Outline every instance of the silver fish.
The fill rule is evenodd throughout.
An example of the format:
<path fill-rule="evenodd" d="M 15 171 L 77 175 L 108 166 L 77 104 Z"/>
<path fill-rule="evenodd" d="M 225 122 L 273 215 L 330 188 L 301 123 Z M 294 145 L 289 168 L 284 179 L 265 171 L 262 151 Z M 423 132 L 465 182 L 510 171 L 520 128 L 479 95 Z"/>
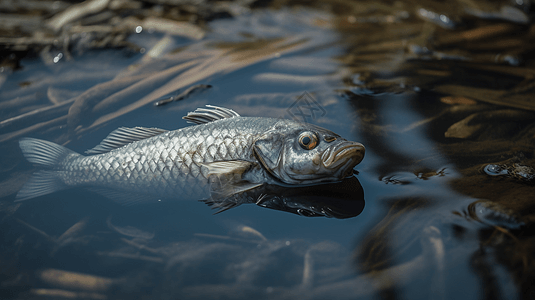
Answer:
<path fill-rule="evenodd" d="M 253 117 L 242 117 L 231 109 L 207 105 L 192 112 L 183 118 L 198 125 L 171 131 L 155 128 L 119 128 L 108 135 L 98 146 L 85 152 L 91 156 L 84 156 L 52 142 L 31 138 L 21 139 L 19 143 L 26 160 L 44 169 L 35 173 L 17 194 L 17 202 L 55 192 L 70 187 L 87 187 L 119 202 L 127 204 L 148 199 L 169 198 L 192 199 L 224 198 L 256 188 L 264 184 L 274 184 L 295 186 L 338 181 L 352 174 L 352 170 L 364 157 L 365 149 L 362 144 L 345 140 L 335 133 L 317 126 L 284 119 Z"/>

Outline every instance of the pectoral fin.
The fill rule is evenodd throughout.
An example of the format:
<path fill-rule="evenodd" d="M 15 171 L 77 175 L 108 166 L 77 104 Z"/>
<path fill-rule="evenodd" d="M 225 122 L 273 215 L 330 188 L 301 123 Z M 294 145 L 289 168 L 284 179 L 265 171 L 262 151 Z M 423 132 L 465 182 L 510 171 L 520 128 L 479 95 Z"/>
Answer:
<path fill-rule="evenodd" d="M 218 182 L 220 183 L 215 183 L 211 185 L 210 194 L 212 199 L 222 199 L 230 197 L 234 195 L 241 194 L 259 187 L 263 185 L 263 183 L 255 183 L 243 182 L 236 184 L 228 183 L 224 183 Z"/>
<path fill-rule="evenodd" d="M 221 209 L 220 212 L 238 205 L 234 199 L 238 195 L 259 187 L 263 185 L 263 183 L 253 183 L 243 179 L 243 175 L 251 169 L 258 166 L 256 163 L 239 160 L 235 160 L 231 161 L 223 161 L 207 163 L 202 165 L 208 169 L 208 175 L 210 183 L 210 203 L 214 203 L 223 204 L 213 206 Z"/>
<path fill-rule="evenodd" d="M 222 189 L 220 188 L 212 189 L 210 199 L 200 200 L 207 204 L 213 209 L 218 209 L 214 214 L 218 214 L 229 209 L 236 207 L 244 203 L 249 203 L 254 202 L 263 184 L 256 184 L 246 182 L 236 185 L 229 185 Z"/>
<path fill-rule="evenodd" d="M 206 163 L 201 164 L 208 169 L 208 176 L 216 175 L 217 176 L 226 176 L 235 175 L 240 176 L 256 164 L 251 162 L 240 160 L 233 160 L 229 161 L 221 161 Z"/>

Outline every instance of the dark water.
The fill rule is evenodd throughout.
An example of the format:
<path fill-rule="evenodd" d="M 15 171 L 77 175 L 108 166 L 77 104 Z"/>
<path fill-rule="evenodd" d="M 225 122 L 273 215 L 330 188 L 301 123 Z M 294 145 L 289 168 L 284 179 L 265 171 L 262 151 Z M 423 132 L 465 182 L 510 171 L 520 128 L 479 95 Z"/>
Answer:
<path fill-rule="evenodd" d="M 535 295 L 529 281 L 533 278 L 533 185 L 515 174 L 492 177 L 480 170 L 488 164 L 533 166 L 534 132 L 532 92 L 533 70 L 528 51 L 514 54 L 522 58 L 522 66 L 489 59 L 491 53 L 510 53 L 509 47 L 491 47 L 491 42 L 454 36 L 468 29 L 502 25 L 522 39 L 530 39 L 533 26 L 506 21 L 471 19 L 457 30 L 417 17 L 414 7 L 386 7 L 357 11 L 353 15 L 334 5 L 335 14 L 303 7 L 252 11 L 233 18 L 213 21 L 205 38 L 199 41 L 147 31 L 130 36 L 129 40 L 146 49 L 144 55 L 126 50 L 97 50 L 46 65 L 41 58 L 23 59 L 21 70 L 2 72 L 0 146 L 2 150 L 0 214 L 0 296 L 4 298 L 165 299 L 335 298 L 444 299 L 529 299 Z M 18 150 L 17 140 L 24 135 L 54 141 L 80 153 L 98 144 L 109 132 L 123 125 L 173 129 L 189 126 L 181 117 L 206 104 L 229 107 L 245 116 L 295 118 L 319 125 L 366 146 L 366 155 L 349 184 L 357 189 L 337 210 L 348 213 L 344 219 L 304 216 L 248 204 L 215 215 L 206 204 L 191 200 L 124 208 L 103 196 L 74 188 L 16 204 L 15 194 L 33 170 Z M 153 102 L 197 84 L 205 84 L 213 87 L 163 106 L 154 106 Z M 310 109 L 300 101 L 305 93 L 322 108 L 304 119 L 292 108 Z M 155 58 L 148 58 L 149 50 L 166 39 L 171 40 Z M 69 102 L 92 88 L 93 98 Z M 431 38 L 436 49 L 420 50 Z M 490 31 L 487 36 L 506 40 L 506 36 Z M 489 45 L 478 50 L 475 44 L 485 42 Z"/>

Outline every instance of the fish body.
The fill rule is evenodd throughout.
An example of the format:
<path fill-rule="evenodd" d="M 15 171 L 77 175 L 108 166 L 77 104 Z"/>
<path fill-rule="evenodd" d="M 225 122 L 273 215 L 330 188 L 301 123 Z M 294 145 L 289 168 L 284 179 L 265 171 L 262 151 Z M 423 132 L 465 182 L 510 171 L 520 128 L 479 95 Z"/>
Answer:
<path fill-rule="evenodd" d="M 313 125 L 282 119 L 250 117 L 242 117 L 230 109 L 211 106 L 207 109 L 199 109 L 184 118 L 199 125 L 171 131 L 154 128 L 120 128 L 111 133 L 101 144 L 87 152 L 94 155 L 84 156 L 51 142 L 30 138 L 21 139 L 20 144 L 23 153 L 29 161 L 43 168 L 34 174 L 17 195 L 19 201 L 32 198 L 70 187 L 88 187 L 120 202 L 130 203 L 143 199 L 165 198 L 202 199 L 213 197 L 227 197 L 266 184 L 299 185 L 338 180 L 347 176 L 354 166 L 360 162 L 364 154 L 364 147 L 358 143 L 346 141 L 334 133 Z M 315 141 L 314 149 L 324 145 L 323 151 L 303 148 L 303 140 L 310 146 Z M 317 166 L 326 164 L 334 167 L 328 172 Z M 315 150 L 317 155 L 309 155 Z M 342 148 L 336 150 L 338 143 Z"/>

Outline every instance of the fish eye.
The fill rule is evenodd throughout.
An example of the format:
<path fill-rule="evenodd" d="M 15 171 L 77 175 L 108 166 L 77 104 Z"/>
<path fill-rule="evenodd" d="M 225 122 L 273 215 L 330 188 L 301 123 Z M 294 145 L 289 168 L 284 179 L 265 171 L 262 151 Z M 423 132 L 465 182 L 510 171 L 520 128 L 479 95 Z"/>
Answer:
<path fill-rule="evenodd" d="M 311 150 L 315 148 L 318 144 L 318 138 L 316 134 L 312 132 L 304 132 L 300 134 L 299 139 L 299 143 L 302 148 L 306 150 Z"/>

